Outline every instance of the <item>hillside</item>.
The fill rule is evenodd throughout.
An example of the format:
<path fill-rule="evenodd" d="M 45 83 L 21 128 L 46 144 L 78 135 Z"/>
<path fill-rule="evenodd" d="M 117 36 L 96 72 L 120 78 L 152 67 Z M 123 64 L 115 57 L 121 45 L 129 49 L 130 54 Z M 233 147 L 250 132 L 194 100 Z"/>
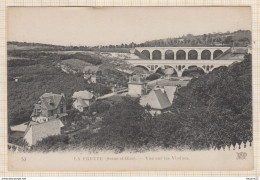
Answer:
<path fill-rule="evenodd" d="M 252 72 L 251 55 L 247 55 L 245 60 L 240 63 L 235 63 L 228 67 L 221 67 L 208 74 L 204 75 L 192 80 L 186 87 L 181 88 L 174 101 L 174 103 L 171 111 L 175 114 L 175 118 L 178 118 L 186 126 L 179 130 L 186 132 L 178 135 L 180 141 L 184 138 L 191 147 L 195 148 L 199 148 L 213 146 L 218 147 L 238 143 L 249 141 L 252 141 Z"/>
<path fill-rule="evenodd" d="M 134 47 L 152 47 L 157 46 L 162 47 L 173 46 L 196 46 L 194 47 L 201 46 L 232 46 L 245 47 L 248 45 L 252 44 L 252 35 L 250 30 L 239 30 L 232 32 L 220 32 L 216 33 L 216 32 L 206 34 L 198 35 L 187 34 L 180 37 L 171 37 L 163 39 L 151 40 L 142 43 L 138 43 L 132 42 L 128 44 L 111 45 L 103 46 L 95 46 L 91 47 L 86 45 L 87 46 L 62 46 L 47 44 L 36 43 L 16 42 L 8 42 L 7 45 L 9 50 L 37 50 L 42 51 L 40 50 L 49 51 L 77 51 L 108 52 L 125 53 L 129 53 L 130 49 Z"/>
<path fill-rule="evenodd" d="M 103 119 L 98 132 L 83 131 L 79 134 L 76 134 L 69 143 L 62 140 L 58 141 L 52 137 L 47 138 L 43 142 L 39 142 L 36 147 L 33 147 L 34 150 L 45 150 L 45 151 L 62 149 L 66 148 L 71 149 L 78 148 L 100 150 L 113 150 L 120 152 L 127 150 L 134 151 L 146 151 L 160 148 L 165 149 L 188 150 L 201 150 L 224 147 L 247 141 L 252 142 L 252 89 L 251 56 L 247 55 L 244 61 L 240 63 L 235 63 L 227 67 L 221 67 L 207 74 L 201 76 L 197 78 L 193 78 L 187 86 L 180 88 L 169 111 L 160 115 L 152 117 L 143 107 L 139 105 L 138 99 L 133 99 L 126 97 L 113 105 L 103 113 Z M 50 144 L 45 144 L 49 141 L 53 142 Z"/>
<path fill-rule="evenodd" d="M 195 47 L 200 46 L 238 46 L 245 47 L 250 44 L 251 44 L 251 31 L 247 30 L 238 30 L 240 31 L 221 33 L 212 33 L 200 35 L 194 35 L 190 34 L 181 36 L 183 37 L 170 38 L 155 40 L 147 41 L 143 43 L 137 44 L 135 44 L 136 47 L 159 46 L 163 47 L 172 46 L 191 46 Z"/>
<path fill-rule="evenodd" d="M 111 92 L 111 88 L 109 83 L 113 84 L 124 85 L 126 86 L 127 82 L 127 74 L 121 72 L 114 69 L 115 65 L 106 66 L 103 64 L 111 64 L 109 63 L 99 57 L 86 54 L 77 53 L 71 54 L 63 54 L 46 51 L 30 50 L 8 50 L 8 57 L 14 57 L 7 61 L 8 69 L 8 120 L 9 124 L 17 124 L 28 121 L 32 112 L 33 105 L 44 92 L 65 93 L 66 98 L 70 101 L 73 93 L 80 90 L 93 90 L 98 95 L 102 95 Z M 101 83 L 97 84 L 89 84 L 85 82 L 82 73 L 72 74 L 71 73 L 67 74 L 62 71 L 57 66 L 58 63 L 64 63 L 80 69 L 84 68 L 85 65 L 102 65 L 102 69 L 104 72 Z M 79 62 L 81 63 L 82 67 L 79 67 Z"/>

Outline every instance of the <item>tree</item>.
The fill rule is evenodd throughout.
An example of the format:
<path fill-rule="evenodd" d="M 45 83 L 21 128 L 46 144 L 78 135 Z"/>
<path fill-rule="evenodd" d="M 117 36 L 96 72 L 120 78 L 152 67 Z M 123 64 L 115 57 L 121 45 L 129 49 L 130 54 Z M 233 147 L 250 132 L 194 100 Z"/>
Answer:
<path fill-rule="evenodd" d="M 110 104 L 108 102 L 100 101 L 96 101 L 98 102 L 93 102 L 95 103 L 91 104 L 88 110 L 88 111 L 91 115 L 93 112 L 102 113 L 108 111 L 110 107 Z"/>
<path fill-rule="evenodd" d="M 57 135 L 53 136 L 50 136 L 45 138 L 38 142 L 34 145 L 31 148 L 32 151 L 40 151 L 47 152 L 51 151 L 62 150 L 67 149 L 67 147 L 69 143 L 69 137 L 66 135 Z"/>

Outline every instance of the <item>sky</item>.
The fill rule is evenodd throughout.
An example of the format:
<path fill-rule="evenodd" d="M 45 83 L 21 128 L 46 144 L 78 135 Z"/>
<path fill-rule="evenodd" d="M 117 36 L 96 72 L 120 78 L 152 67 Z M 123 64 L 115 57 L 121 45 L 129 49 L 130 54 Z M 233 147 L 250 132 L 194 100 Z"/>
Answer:
<path fill-rule="evenodd" d="M 233 31 L 240 30 L 251 30 L 251 11 L 250 7 L 94 7 L 9 7 L 7 17 L 7 37 L 8 41 L 34 42 L 41 43 L 61 45 L 82 45 L 86 46 L 105 45 L 114 44 L 112 45 L 131 43 L 131 42 L 140 43 L 151 40 L 173 37 L 178 37 L 187 34 L 199 35 L 208 33 Z"/>

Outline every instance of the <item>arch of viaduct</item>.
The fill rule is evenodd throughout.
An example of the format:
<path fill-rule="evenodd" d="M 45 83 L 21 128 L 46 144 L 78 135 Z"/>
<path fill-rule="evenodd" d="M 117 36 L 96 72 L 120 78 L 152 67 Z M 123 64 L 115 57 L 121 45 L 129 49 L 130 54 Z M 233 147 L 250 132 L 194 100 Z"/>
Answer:
<path fill-rule="evenodd" d="M 171 61 L 165 60 L 152 60 L 154 61 L 146 60 L 127 60 L 128 62 L 129 63 L 136 67 L 143 67 L 147 69 L 148 71 L 155 72 L 160 68 L 165 68 L 165 66 L 169 66 L 173 68 L 177 73 L 178 77 L 181 77 L 184 71 L 188 69 L 189 67 L 194 66 L 198 67 L 202 69 L 203 69 L 204 73 L 207 73 L 214 70 L 214 69 L 219 67 L 222 66 L 228 66 L 235 62 L 239 62 L 243 60 L 210 60 L 212 61 L 204 60 L 199 60 L 195 61 L 191 60 L 184 60 L 186 61 L 178 60 Z"/>
<path fill-rule="evenodd" d="M 222 54 L 229 49 L 231 48 L 229 47 L 136 47 L 135 49 L 145 56 L 149 59 L 154 60 L 162 59 L 163 60 L 181 60 L 179 59 L 186 60 L 202 60 L 200 59 L 207 60 L 212 60 L 216 58 L 220 55 Z"/>

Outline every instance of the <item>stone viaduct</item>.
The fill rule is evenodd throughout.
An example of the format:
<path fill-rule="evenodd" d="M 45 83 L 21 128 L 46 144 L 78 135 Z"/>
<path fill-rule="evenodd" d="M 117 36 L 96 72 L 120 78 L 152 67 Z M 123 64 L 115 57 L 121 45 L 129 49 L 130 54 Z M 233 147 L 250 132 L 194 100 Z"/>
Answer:
<path fill-rule="evenodd" d="M 185 60 L 191 59 L 189 60 L 200 59 L 211 60 L 216 58 L 220 55 L 222 54 L 229 49 L 231 48 L 229 47 L 136 47 L 135 50 L 139 51 L 141 54 L 152 60 L 152 59 L 156 60 L 160 59 L 164 60 L 165 59 L 170 60 L 187 59 Z"/>
<path fill-rule="evenodd" d="M 218 67 L 223 66 L 227 66 L 235 62 L 243 61 L 241 60 L 217 60 L 216 58 L 220 56 L 231 48 L 229 47 L 136 47 L 134 51 L 139 51 L 142 55 L 146 57 L 146 59 L 127 60 L 127 62 L 134 66 L 139 67 L 137 66 L 143 67 L 149 71 L 156 72 L 160 68 L 172 67 L 177 73 L 178 77 L 181 77 L 184 71 L 190 67 L 195 66 L 200 68 L 206 73 L 207 73 Z"/>

